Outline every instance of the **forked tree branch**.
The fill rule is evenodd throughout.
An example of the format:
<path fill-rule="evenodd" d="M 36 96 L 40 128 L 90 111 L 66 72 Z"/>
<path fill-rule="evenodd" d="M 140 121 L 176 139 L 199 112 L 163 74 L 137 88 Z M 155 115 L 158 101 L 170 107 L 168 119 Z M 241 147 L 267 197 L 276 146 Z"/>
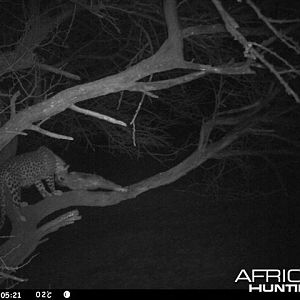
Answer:
<path fill-rule="evenodd" d="M 239 108 L 240 112 L 246 112 L 241 120 L 240 115 L 235 117 L 229 112 L 229 118 L 224 117 L 225 113 L 218 120 L 218 115 L 213 119 L 202 124 L 198 146 L 185 160 L 168 170 L 126 187 L 128 191 L 118 192 L 94 192 L 83 190 L 67 192 L 60 196 L 49 197 L 34 205 L 30 205 L 19 210 L 15 208 L 10 200 L 11 195 L 6 190 L 7 208 L 8 215 L 12 223 L 11 238 L 0 247 L 0 254 L 3 279 L 19 266 L 33 253 L 37 246 L 46 240 L 45 236 L 52 232 L 77 221 L 81 218 L 77 210 L 72 210 L 51 221 L 47 222 L 39 227 L 40 223 L 51 214 L 60 210 L 76 206 L 93 206 L 102 207 L 114 205 L 126 200 L 134 198 L 146 191 L 174 182 L 209 159 L 219 158 L 224 150 L 242 135 L 246 134 L 257 123 L 262 119 L 260 113 L 262 106 L 269 104 L 262 101 L 256 105 Z M 217 66 L 204 65 L 186 61 L 183 56 L 183 35 L 179 28 L 176 6 L 176 0 L 166 0 L 164 7 L 168 30 L 168 38 L 154 55 L 142 61 L 122 72 L 96 81 L 76 86 L 60 92 L 51 98 L 12 115 L 10 120 L 0 129 L 0 150 L 17 134 L 24 134 L 24 130 L 36 129 L 40 128 L 40 132 L 45 133 L 41 128 L 36 126 L 36 122 L 41 122 L 67 109 L 76 108 L 75 104 L 82 101 L 116 92 L 127 90 L 140 92 L 155 96 L 151 92 L 164 88 L 168 88 L 199 77 L 208 73 L 229 74 L 251 74 L 251 58 L 240 64 Z M 176 68 L 195 70 L 195 72 L 175 79 L 155 82 L 140 82 L 143 78 L 158 72 L 168 71 Z M 228 123 L 236 125 L 231 131 L 215 142 L 210 142 L 211 134 L 215 126 Z M 248 47 L 246 50 L 251 54 L 252 46 L 239 35 L 240 41 Z M 20 213 L 25 217 L 26 221 L 20 220 Z M 63 137 L 55 133 L 47 133 L 50 135 Z M 234 25 L 232 31 L 235 35 L 236 33 Z M 218 4 L 218 0 L 213 1 Z"/>
<path fill-rule="evenodd" d="M 164 6 L 167 25 L 169 29 L 167 39 L 156 53 L 152 56 L 143 60 L 135 65 L 120 73 L 91 82 L 69 88 L 58 93 L 54 96 L 40 103 L 34 105 L 17 113 L 0 129 L 0 150 L 17 134 L 29 129 L 36 123 L 44 120 L 62 112 L 77 103 L 85 100 L 110 94 L 126 90 L 140 90 L 138 81 L 152 74 L 180 68 L 183 69 L 195 70 L 196 72 L 173 81 L 161 82 L 156 86 L 149 83 L 148 89 L 153 91 L 187 82 L 187 79 L 193 80 L 205 74 L 214 73 L 223 74 L 252 74 L 254 70 L 251 70 L 249 62 L 246 61 L 240 64 L 234 64 L 218 66 L 212 66 L 189 62 L 185 61 L 183 55 L 183 37 L 179 28 L 175 0 L 166 0 Z"/>
<path fill-rule="evenodd" d="M 81 219 L 76 209 L 64 214 L 57 218 L 46 223 L 40 227 L 37 226 L 47 217 L 53 213 L 66 208 L 77 206 L 87 206 L 102 207 L 114 205 L 126 200 L 132 199 L 149 190 L 174 182 L 192 170 L 198 167 L 207 160 L 213 158 L 218 158 L 226 148 L 242 135 L 248 132 L 249 128 L 260 121 L 259 109 L 255 109 L 241 122 L 237 124 L 235 128 L 218 141 L 209 145 L 210 135 L 215 125 L 218 124 L 218 120 L 211 120 L 202 125 L 198 146 L 193 153 L 179 164 L 168 170 L 155 175 L 132 185 L 125 187 L 123 192 L 96 192 L 84 190 L 75 190 L 63 193 L 61 196 L 54 196 L 48 197 L 34 205 L 30 205 L 20 209 L 20 212 L 13 206 L 12 201 L 7 201 L 7 207 L 8 215 L 12 223 L 12 227 L 11 238 L 5 243 L 0 248 L 1 265 L 3 274 L 9 274 L 29 257 L 40 243 L 46 241 L 45 236 L 50 233 Z M 20 219 L 20 213 L 26 218 L 25 222 Z M 7 194 L 8 200 L 11 196 Z"/>

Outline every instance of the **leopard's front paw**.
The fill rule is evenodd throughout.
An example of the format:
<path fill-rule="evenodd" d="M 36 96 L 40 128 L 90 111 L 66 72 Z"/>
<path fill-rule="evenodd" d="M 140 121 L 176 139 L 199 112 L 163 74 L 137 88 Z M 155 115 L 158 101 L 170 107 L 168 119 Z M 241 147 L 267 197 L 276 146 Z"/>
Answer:
<path fill-rule="evenodd" d="M 63 191 L 59 190 L 54 190 L 52 193 L 52 195 L 59 196 L 61 196 L 63 193 Z"/>

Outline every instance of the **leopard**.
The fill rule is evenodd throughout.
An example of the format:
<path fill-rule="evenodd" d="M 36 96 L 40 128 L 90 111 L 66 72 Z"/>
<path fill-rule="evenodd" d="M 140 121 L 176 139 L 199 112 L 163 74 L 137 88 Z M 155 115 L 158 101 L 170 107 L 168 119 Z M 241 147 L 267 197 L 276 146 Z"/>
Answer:
<path fill-rule="evenodd" d="M 53 195 L 61 195 L 62 191 L 55 189 L 55 176 L 62 174 L 67 172 L 69 166 L 58 156 L 51 150 L 45 146 L 41 146 L 37 150 L 12 157 L 3 163 L 0 167 L 0 231 L 5 223 L 7 201 L 12 201 L 14 207 L 18 209 L 18 213 L 20 208 L 29 204 L 21 201 L 21 189 L 35 185 L 37 189 L 43 198 Z M 19 213 L 20 219 L 26 221 L 25 217 Z M 50 192 L 46 191 L 46 187 L 49 187 Z M 47 185 L 45 186 L 42 180 L 44 180 Z M 6 197 L 8 193 L 10 197 Z"/>

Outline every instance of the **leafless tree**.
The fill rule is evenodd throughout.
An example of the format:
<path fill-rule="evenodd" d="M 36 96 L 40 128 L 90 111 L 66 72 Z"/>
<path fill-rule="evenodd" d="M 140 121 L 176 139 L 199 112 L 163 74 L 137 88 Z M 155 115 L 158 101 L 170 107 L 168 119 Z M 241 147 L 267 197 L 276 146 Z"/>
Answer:
<path fill-rule="evenodd" d="M 174 0 L 154 1 L 88 1 L 82 0 L 41 2 L 32 0 L 26 4 L 1 2 L 2 17 L 8 21 L 1 27 L 0 78 L 0 121 L 0 149 L 11 148 L 3 154 L 5 159 L 16 150 L 16 136 L 25 136 L 30 142 L 30 131 L 65 141 L 84 141 L 92 147 L 96 136 L 105 135 L 111 148 L 131 154 L 141 152 L 156 155 L 161 148 L 171 157 L 184 150 L 191 150 L 189 156 L 171 169 L 126 187 L 128 192 L 111 192 L 73 191 L 47 198 L 36 204 L 23 208 L 22 212 L 28 221 L 24 223 L 18 219 L 13 204 L 8 204 L 8 215 L 12 223 L 11 238 L 0 247 L 3 279 L 10 278 L 18 282 L 24 279 L 12 275 L 45 239 L 45 235 L 80 219 L 79 210 L 73 210 L 37 228 L 39 222 L 54 211 L 73 206 L 109 206 L 133 198 L 146 191 L 174 182 L 209 159 L 221 159 L 265 151 L 261 142 L 270 139 L 280 140 L 293 147 L 300 147 L 295 139 L 277 133 L 272 125 L 282 124 L 287 120 L 293 126 L 291 119 L 296 118 L 300 98 L 296 83 L 299 78 L 299 49 L 297 32 L 300 20 L 296 18 L 298 11 L 285 10 L 278 14 L 276 7 L 283 4 L 279 1 L 267 1 L 257 4 L 251 0 L 239 1 L 178 1 Z M 182 144 L 173 143 L 171 134 L 173 127 L 182 128 L 186 137 Z M 283 148 L 275 151 L 288 154 L 294 152 L 289 148 Z M 253 145 L 246 145 L 245 137 L 254 139 Z M 14 9 L 15 14 L 7 14 L 8 9 Z"/>

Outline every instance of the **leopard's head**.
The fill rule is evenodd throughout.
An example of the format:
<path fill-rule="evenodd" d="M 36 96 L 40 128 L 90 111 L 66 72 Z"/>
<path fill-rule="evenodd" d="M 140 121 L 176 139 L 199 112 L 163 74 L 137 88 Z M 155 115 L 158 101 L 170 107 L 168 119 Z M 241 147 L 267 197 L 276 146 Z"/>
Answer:
<path fill-rule="evenodd" d="M 69 165 L 68 165 L 59 157 L 55 155 L 55 161 L 56 159 L 55 168 L 55 173 L 58 177 L 60 174 L 64 174 L 68 173 L 68 171 Z"/>

